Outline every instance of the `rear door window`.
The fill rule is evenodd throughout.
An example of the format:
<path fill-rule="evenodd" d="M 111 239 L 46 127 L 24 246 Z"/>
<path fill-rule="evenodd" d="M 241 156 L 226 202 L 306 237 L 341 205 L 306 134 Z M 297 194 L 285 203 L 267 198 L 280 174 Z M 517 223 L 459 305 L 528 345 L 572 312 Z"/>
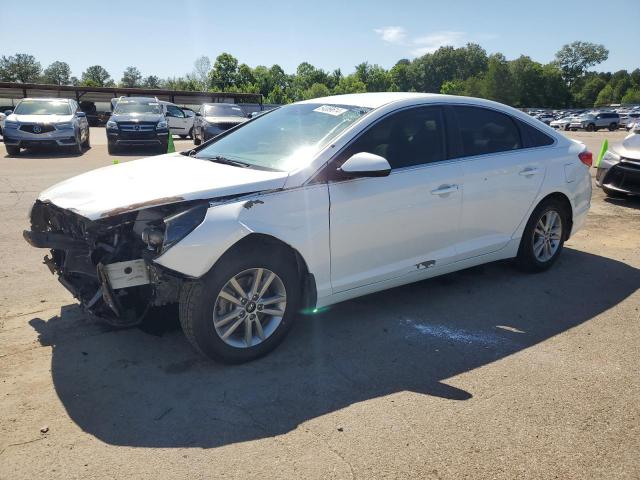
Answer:
<path fill-rule="evenodd" d="M 520 132 L 514 120 L 508 115 L 486 108 L 471 106 L 452 106 L 457 122 L 462 146 L 461 151 L 461 156 L 472 156 L 489 154 L 519 149 L 523 147 Z"/>

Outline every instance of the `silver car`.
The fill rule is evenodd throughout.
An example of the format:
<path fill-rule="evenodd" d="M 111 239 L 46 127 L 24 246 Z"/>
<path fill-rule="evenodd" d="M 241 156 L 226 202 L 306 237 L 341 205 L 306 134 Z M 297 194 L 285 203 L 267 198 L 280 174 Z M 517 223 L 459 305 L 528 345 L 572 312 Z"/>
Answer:
<path fill-rule="evenodd" d="M 597 131 L 598 129 L 605 128 L 609 129 L 610 131 L 614 131 L 618 129 L 620 122 L 620 116 L 614 112 L 601 112 L 597 113 L 585 114 L 574 119 L 569 126 L 572 131 L 583 129 L 587 131 Z"/>
<path fill-rule="evenodd" d="M 83 153 L 83 148 L 90 148 L 90 134 L 89 125 L 85 113 L 79 110 L 79 104 L 74 99 L 44 98 L 35 99 L 25 98 L 18 103 L 13 111 L 6 111 L 7 116 L 4 123 L 3 136 L 8 155 L 19 155 L 21 148 L 46 147 L 66 147 L 79 154 Z"/>
<path fill-rule="evenodd" d="M 604 190 L 606 195 L 613 197 L 624 197 L 629 195 L 640 196 L 640 128 L 625 138 L 622 143 L 610 146 L 605 154 L 598 164 L 597 162 L 596 185 Z"/>

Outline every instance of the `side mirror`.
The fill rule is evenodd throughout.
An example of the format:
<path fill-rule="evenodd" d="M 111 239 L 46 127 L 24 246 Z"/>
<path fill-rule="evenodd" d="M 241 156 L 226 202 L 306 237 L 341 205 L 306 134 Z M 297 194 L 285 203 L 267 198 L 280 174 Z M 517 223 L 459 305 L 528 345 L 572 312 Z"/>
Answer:
<path fill-rule="evenodd" d="M 196 112 L 195 115 L 196 117 L 200 117 L 202 116 L 200 112 Z"/>
<path fill-rule="evenodd" d="M 4 114 L 7 116 L 11 115 L 13 112 L 13 110 L 6 110 L 5 109 Z"/>
<path fill-rule="evenodd" d="M 76 117 L 81 118 L 86 118 L 86 113 L 81 111 L 77 111 L 76 113 Z"/>
<path fill-rule="evenodd" d="M 361 177 L 384 177 L 389 175 L 391 170 L 390 164 L 388 162 L 384 157 L 366 152 L 361 152 L 352 155 L 337 171 L 348 177 L 356 178 Z"/>

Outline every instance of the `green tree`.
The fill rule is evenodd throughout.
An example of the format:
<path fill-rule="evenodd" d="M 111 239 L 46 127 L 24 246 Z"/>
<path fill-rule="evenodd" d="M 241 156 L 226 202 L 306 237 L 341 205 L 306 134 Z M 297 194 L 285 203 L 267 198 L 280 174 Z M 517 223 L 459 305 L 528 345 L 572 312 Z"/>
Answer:
<path fill-rule="evenodd" d="M 574 94 L 574 98 L 578 105 L 585 107 L 592 107 L 595 103 L 599 93 L 607 84 L 607 82 L 598 76 L 593 76 L 585 81 L 580 90 Z"/>
<path fill-rule="evenodd" d="M 343 77 L 335 88 L 333 93 L 337 95 L 341 94 L 362 93 L 367 91 L 366 86 L 355 74 L 354 74 Z"/>
<path fill-rule="evenodd" d="M 509 63 L 509 68 L 513 81 L 514 93 L 513 106 L 522 107 L 545 106 L 545 81 L 543 73 L 543 66 L 539 63 L 534 61 L 529 57 L 523 55 Z"/>
<path fill-rule="evenodd" d="M 209 85 L 212 90 L 224 92 L 236 84 L 237 80 L 238 66 L 238 61 L 235 57 L 228 53 L 222 53 L 217 57 L 212 70 L 209 73 Z"/>
<path fill-rule="evenodd" d="M 622 97 L 621 102 L 623 104 L 640 104 L 640 88 L 636 87 L 632 87 L 626 91 L 625 95 Z"/>
<path fill-rule="evenodd" d="M 400 91 L 410 91 L 415 90 L 415 81 L 411 64 L 408 59 L 402 59 L 393 66 L 389 72 L 390 81 Z"/>
<path fill-rule="evenodd" d="M 161 88 L 161 82 L 160 78 L 154 75 L 149 75 L 142 80 L 142 86 L 146 88 L 150 88 L 155 89 Z"/>
<path fill-rule="evenodd" d="M 0 81 L 30 83 L 34 83 L 38 81 L 42 70 L 41 65 L 34 56 L 27 54 L 19 53 L 12 56 L 2 56 L 0 59 Z"/>
<path fill-rule="evenodd" d="M 575 79 L 583 75 L 589 68 L 607 60 L 609 52 L 603 45 L 579 41 L 572 42 L 574 43 L 564 45 L 555 55 L 555 62 L 562 71 L 564 79 L 568 85 L 572 85 Z"/>
<path fill-rule="evenodd" d="M 595 102 L 595 106 L 605 106 L 615 102 L 613 89 L 611 85 L 607 84 L 598 94 L 597 98 Z"/>
<path fill-rule="evenodd" d="M 314 83 L 311 87 L 305 90 L 303 94 L 303 99 L 311 99 L 330 95 L 330 91 L 328 87 L 324 84 L 320 83 Z"/>
<path fill-rule="evenodd" d="M 513 85 L 513 81 L 508 63 L 502 54 L 492 54 L 489 58 L 487 71 L 484 77 L 483 96 L 485 98 L 507 104 L 513 104 L 514 98 Z"/>
<path fill-rule="evenodd" d="M 454 95 L 465 95 L 465 82 L 460 80 L 451 80 L 449 81 L 445 81 L 442 85 L 440 91 L 441 94 Z"/>
<path fill-rule="evenodd" d="M 55 61 L 46 68 L 43 73 L 43 81 L 46 83 L 58 85 L 67 85 L 71 84 L 71 70 L 69 65 L 65 62 L 59 61 Z"/>
<path fill-rule="evenodd" d="M 544 82 L 544 98 L 542 106 L 547 107 L 563 107 L 569 105 L 571 95 L 568 87 L 563 78 L 561 70 L 554 64 L 548 64 L 543 66 L 542 71 Z"/>
<path fill-rule="evenodd" d="M 141 73 L 137 68 L 133 66 L 128 66 L 124 71 L 120 83 L 121 87 L 131 88 L 140 87 L 142 79 L 143 78 Z"/>
<path fill-rule="evenodd" d="M 251 68 L 245 63 L 239 65 L 238 69 L 237 80 L 237 84 L 240 89 L 247 89 L 256 83 L 256 79 Z"/>
<path fill-rule="evenodd" d="M 291 99 L 287 95 L 283 88 L 279 85 L 275 85 L 273 89 L 267 96 L 265 100 L 267 104 L 286 104 L 291 102 Z"/>
<path fill-rule="evenodd" d="M 81 77 L 81 84 L 85 86 L 96 86 L 100 87 L 107 86 L 113 83 L 109 74 L 106 69 L 99 65 L 89 66 L 82 74 Z"/>

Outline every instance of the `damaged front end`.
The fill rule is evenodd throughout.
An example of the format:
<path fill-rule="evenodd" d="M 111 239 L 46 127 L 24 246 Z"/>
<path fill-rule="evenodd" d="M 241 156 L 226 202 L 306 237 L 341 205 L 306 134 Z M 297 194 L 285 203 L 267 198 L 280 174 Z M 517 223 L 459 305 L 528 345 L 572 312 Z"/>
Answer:
<path fill-rule="evenodd" d="M 168 271 L 152 261 L 196 228 L 204 220 L 209 202 L 183 202 L 126 212 L 106 218 L 91 220 L 50 203 L 37 200 L 31 211 L 31 230 L 24 232 L 24 239 L 34 247 L 50 249 L 50 255 L 44 256 L 44 262 L 66 288 L 80 301 L 83 308 L 90 314 L 98 317 L 115 326 L 124 327 L 139 324 L 151 306 L 161 306 L 177 302 L 181 285 L 184 279 L 179 273 Z"/>

